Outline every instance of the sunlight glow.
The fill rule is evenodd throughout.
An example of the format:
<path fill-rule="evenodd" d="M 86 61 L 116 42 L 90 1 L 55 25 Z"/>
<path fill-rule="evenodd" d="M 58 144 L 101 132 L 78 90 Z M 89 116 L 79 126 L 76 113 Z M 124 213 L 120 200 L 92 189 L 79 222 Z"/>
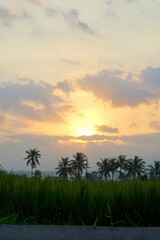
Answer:
<path fill-rule="evenodd" d="M 81 128 L 83 129 L 79 129 L 78 132 L 78 136 L 90 136 L 94 134 L 93 130 L 92 130 L 88 128 Z"/>

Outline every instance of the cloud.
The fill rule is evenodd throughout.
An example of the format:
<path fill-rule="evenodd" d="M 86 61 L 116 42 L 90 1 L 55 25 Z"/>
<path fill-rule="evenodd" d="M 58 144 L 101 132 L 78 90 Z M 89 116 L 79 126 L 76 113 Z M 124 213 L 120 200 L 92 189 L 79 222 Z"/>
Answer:
<path fill-rule="evenodd" d="M 74 91 L 73 87 L 70 81 L 64 80 L 65 81 L 61 81 L 56 84 L 54 88 L 57 89 L 61 90 L 62 92 L 69 93 L 73 91 Z"/>
<path fill-rule="evenodd" d="M 26 118 L 39 121 L 63 121 L 63 113 L 68 110 L 72 108 L 72 107 L 66 104 L 62 98 L 58 96 L 53 94 L 54 86 L 43 82 L 39 83 L 28 82 L 22 84 L 24 85 L 10 83 L 0 86 L 0 111 L 7 112 L 14 115 L 26 117 Z"/>
<path fill-rule="evenodd" d="M 97 35 L 97 32 L 90 27 L 86 22 L 80 20 L 79 13 L 77 9 L 72 9 L 67 12 L 63 11 L 62 9 L 57 7 L 58 8 L 47 7 L 49 8 L 45 8 L 45 10 L 46 14 L 50 17 L 58 17 L 63 18 L 66 23 L 71 27 L 75 29 L 79 30 L 85 33 L 92 35 Z"/>
<path fill-rule="evenodd" d="M 160 131 L 160 121 L 151 121 L 153 122 L 149 122 L 151 123 L 149 124 L 152 129 Z"/>
<path fill-rule="evenodd" d="M 62 58 L 61 60 L 66 63 L 72 65 L 81 65 L 76 61 L 70 60 Z"/>
<path fill-rule="evenodd" d="M 104 70 L 99 72 L 95 75 L 87 75 L 83 78 L 77 81 L 77 82 L 81 89 L 85 91 L 92 92 L 97 98 L 107 102 L 110 102 L 113 107 L 119 107 L 128 106 L 135 107 L 142 103 L 148 103 L 156 98 L 156 95 L 151 90 L 146 88 L 143 83 L 141 83 L 135 79 L 134 80 L 134 75 L 130 74 L 127 74 L 121 71 L 117 70 L 110 71 L 106 70 Z"/>
<path fill-rule="evenodd" d="M 74 27 L 82 31 L 83 32 L 88 33 L 86 34 L 96 35 L 96 33 L 88 24 L 84 22 L 79 19 L 79 11 L 78 13 L 77 9 L 71 9 L 65 16 L 66 21 L 73 27 Z"/>
<path fill-rule="evenodd" d="M 139 0 L 124 0 L 128 3 L 135 3 L 139 2 Z"/>
<path fill-rule="evenodd" d="M 47 15 L 51 17 L 61 15 L 62 13 L 62 11 L 58 8 L 50 8 L 52 7 L 48 8 L 49 7 L 45 8 L 45 13 L 46 11 Z"/>
<path fill-rule="evenodd" d="M 106 125 L 102 125 L 100 126 L 96 126 L 96 129 L 101 132 L 112 133 L 118 133 L 119 132 L 118 128 L 113 128 Z"/>
<path fill-rule="evenodd" d="M 152 161 L 160 158 L 159 149 L 160 134 L 149 134 L 129 136 L 123 136 L 119 138 L 119 141 L 127 143 L 125 144 L 118 144 L 118 138 L 108 137 L 108 141 L 102 140 L 107 138 L 101 134 L 101 136 L 95 135 L 91 137 L 88 137 L 89 141 L 75 141 L 71 141 L 72 136 L 59 136 L 37 135 L 31 134 L 17 135 L 19 134 L 8 137 L 4 143 L 0 142 L 1 162 L 5 169 L 9 170 L 14 169 L 23 169 L 27 170 L 26 165 L 22 160 L 25 156 L 25 151 L 31 148 L 38 148 L 42 155 L 41 165 L 42 169 L 54 170 L 55 167 L 57 167 L 57 160 L 63 156 L 67 156 L 72 159 L 73 154 L 80 151 L 85 153 L 87 156 L 92 170 L 94 169 L 95 163 L 99 161 L 99 159 L 112 156 L 116 157 L 122 154 L 127 156 L 127 158 L 134 157 L 135 154 L 141 157 L 145 160 Z M 85 142 L 85 149 L 84 146 L 84 142 Z M 10 151 L 7 150 L 10 149 Z"/>
<path fill-rule="evenodd" d="M 32 6 L 33 7 L 40 8 L 44 6 L 44 5 L 41 0 L 26 0 L 28 4 Z"/>
<path fill-rule="evenodd" d="M 159 96 L 160 98 L 160 67 L 155 68 L 148 66 L 150 67 L 148 67 L 142 71 L 141 76 L 142 81 L 146 84 L 146 88 L 147 87 L 157 94 L 157 96 Z"/>
<path fill-rule="evenodd" d="M 5 26 L 11 27 L 14 20 L 15 21 L 21 19 L 25 19 L 29 18 L 29 15 L 24 11 L 16 11 L 15 9 L 13 10 L 12 8 L 12 10 L 8 8 L 4 7 L 0 7 L 0 23 Z"/>
<path fill-rule="evenodd" d="M 108 136 L 104 135 L 94 134 L 95 135 L 88 136 L 84 135 L 86 136 L 80 136 L 73 139 L 77 141 L 78 140 L 90 143 L 94 142 L 94 143 L 98 142 L 96 143 L 103 142 L 107 142 L 115 144 L 122 144 L 122 142 L 119 137 L 115 136 Z"/>

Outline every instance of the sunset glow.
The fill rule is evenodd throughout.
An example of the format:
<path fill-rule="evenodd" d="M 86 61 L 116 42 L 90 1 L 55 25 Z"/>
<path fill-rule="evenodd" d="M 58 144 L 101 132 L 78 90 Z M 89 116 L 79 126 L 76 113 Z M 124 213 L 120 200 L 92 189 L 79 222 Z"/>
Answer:
<path fill-rule="evenodd" d="M 90 136 L 94 134 L 93 130 L 92 130 L 88 128 L 81 128 L 83 129 L 79 129 L 78 132 L 78 136 Z"/>
<path fill-rule="evenodd" d="M 0 140 L 1 164 L 6 169 L 26 169 L 23 160 L 26 149 L 36 147 L 42 152 L 42 165 L 44 169 L 55 169 L 58 160 L 62 157 L 72 157 L 75 152 L 84 152 L 95 166 L 95 162 L 104 157 L 122 154 L 132 157 L 138 155 L 148 161 L 160 159 L 159 145 L 160 139 L 160 62 L 159 58 L 160 46 L 160 33 L 159 29 L 160 15 L 160 5 L 157 1 L 147 0 L 127 0 L 97 1 L 89 0 L 83 1 L 17 0 L 1 0 L 0 5 L 0 88 Z"/>

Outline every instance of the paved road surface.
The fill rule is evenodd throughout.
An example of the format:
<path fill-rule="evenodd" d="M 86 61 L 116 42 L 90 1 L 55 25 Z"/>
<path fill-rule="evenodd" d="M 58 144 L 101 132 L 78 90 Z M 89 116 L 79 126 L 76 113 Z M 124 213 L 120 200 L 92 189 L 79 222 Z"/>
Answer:
<path fill-rule="evenodd" d="M 129 228 L 123 227 L 125 228 L 117 227 L 112 228 L 110 227 L 100 227 L 92 228 L 94 227 L 71 226 L 63 226 L 33 225 L 0 225 L 0 240 L 160 240 L 160 228 Z"/>

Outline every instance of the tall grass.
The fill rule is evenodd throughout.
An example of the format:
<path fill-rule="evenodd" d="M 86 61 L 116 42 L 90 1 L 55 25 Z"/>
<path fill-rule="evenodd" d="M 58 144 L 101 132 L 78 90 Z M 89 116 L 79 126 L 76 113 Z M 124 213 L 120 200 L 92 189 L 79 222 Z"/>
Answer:
<path fill-rule="evenodd" d="M 83 180 L 79 181 L 55 180 L 49 177 L 42 180 L 28 178 L 24 176 L 19 178 L 9 174 L 7 174 L 0 177 L 0 224 L 4 223 L 25 224 L 49 224 L 72 225 L 109 226 L 160 226 L 160 181 L 139 181 L 117 182 L 105 182 L 103 181 L 87 182 Z"/>

